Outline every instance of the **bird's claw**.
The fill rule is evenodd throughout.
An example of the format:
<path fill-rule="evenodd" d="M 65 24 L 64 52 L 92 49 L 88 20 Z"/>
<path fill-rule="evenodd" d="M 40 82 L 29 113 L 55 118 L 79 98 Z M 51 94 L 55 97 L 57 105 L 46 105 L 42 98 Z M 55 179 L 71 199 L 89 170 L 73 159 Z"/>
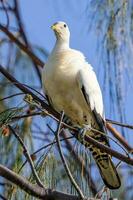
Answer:
<path fill-rule="evenodd" d="M 84 123 L 84 127 L 85 131 L 90 131 L 91 129 L 91 125 L 85 125 Z"/>
<path fill-rule="evenodd" d="M 85 142 L 84 138 L 86 134 L 86 132 L 91 130 L 91 125 L 84 125 L 84 127 L 79 130 L 79 135 L 78 140 L 79 138 L 80 142 L 84 143 Z"/>

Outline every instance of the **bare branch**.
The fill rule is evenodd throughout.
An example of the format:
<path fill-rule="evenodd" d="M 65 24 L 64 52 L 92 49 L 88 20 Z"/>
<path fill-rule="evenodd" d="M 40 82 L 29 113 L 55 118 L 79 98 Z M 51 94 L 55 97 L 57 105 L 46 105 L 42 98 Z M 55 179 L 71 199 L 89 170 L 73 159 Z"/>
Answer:
<path fill-rule="evenodd" d="M 30 94 L 33 98 L 34 99 L 40 103 L 43 108 L 44 108 L 54 115 L 58 117 L 57 118 L 59 117 L 59 113 L 58 113 L 55 111 L 42 100 L 36 95 L 27 88 L 22 84 L 18 81 L 9 73 L 8 72 L 5 68 L 0 65 L 0 72 L 9 80 L 18 88 L 23 92 L 26 94 Z"/>
<path fill-rule="evenodd" d="M 20 32 L 22 36 L 26 46 L 28 46 L 28 43 L 27 38 L 25 34 L 24 27 L 20 14 L 20 9 L 19 8 L 18 1 L 16 0 L 14 0 L 14 6 L 15 4 L 14 11 L 15 15 L 17 19 L 18 27 L 19 25 Z"/>
<path fill-rule="evenodd" d="M 80 188 L 74 179 L 71 173 L 66 161 L 62 151 L 60 141 L 59 136 L 61 129 L 62 121 L 64 116 L 64 112 L 62 112 L 58 126 L 56 136 L 57 144 L 59 151 L 60 156 L 65 169 L 68 176 L 72 184 L 81 198 L 82 199 L 84 199 L 84 196 Z"/>
<path fill-rule="evenodd" d="M 78 135 L 80 138 L 80 135 L 79 134 L 74 132 L 73 135 L 75 135 L 76 138 L 83 144 L 87 147 L 88 142 L 89 143 L 92 144 L 98 148 L 102 149 L 104 153 L 105 152 L 109 154 L 109 155 L 113 156 L 122 161 L 128 164 L 133 165 L 133 159 L 122 154 L 117 151 L 114 150 L 105 145 L 101 144 L 103 143 L 98 142 L 94 139 L 91 137 L 87 135 L 85 135 L 83 140 L 82 141 L 79 137 L 78 139 Z"/>
<path fill-rule="evenodd" d="M 24 154 L 27 159 L 27 160 L 29 163 L 33 174 L 35 178 L 37 183 L 40 187 L 44 187 L 44 186 L 41 181 L 40 178 L 39 178 L 35 168 L 33 162 L 29 153 L 25 145 L 22 140 L 12 127 L 9 125 L 8 124 L 9 128 L 13 134 L 17 139 L 20 143 L 24 151 Z"/>
<path fill-rule="evenodd" d="M 30 45 L 25 33 L 23 21 L 22 23 L 22 19 L 20 13 L 19 2 L 16 0 L 14 0 L 15 8 L 14 7 L 14 12 L 16 16 L 20 31 L 18 32 L 20 32 L 25 43 L 25 44 L 30 51 L 32 52 L 32 50 L 31 45 Z M 41 75 L 38 67 L 36 63 L 36 62 L 33 61 L 34 67 L 36 71 L 40 81 L 40 83 L 42 83 L 41 80 Z"/>
<path fill-rule="evenodd" d="M 20 115 L 13 117 L 12 116 L 11 122 L 25 118 L 30 117 L 37 116 L 38 115 L 42 115 L 42 112 L 31 112 L 33 113 L 29 113 L 24 115 Z"/>
<path fill-rule="evenodd" d="M 79 200 L 81 199 L 77 196 L 68 194 L 54 190 L 50 189 L 45 189 L 36 185 L 34 185 L 29 182 L 23 177 L 17 174 L 4 166 L 0 164 L 0 176 L 4 177 L 5 178 L 9 181 L 10 181 L 23 190 L 29 194 L 40 199 L 51 200 Z"/>
<path fill-rule="evenodd" d="M 3 98 L 1 99 L 0 100 L 1 101 L 14 97 L 25 94 L 23 93 L 17 93 Z"/>
<path fill-rule="evenodd" d="M 129 151 L 127 152 L 133 152 L 133 148 L 129 145 L 123 136 L 113 127 L 112 127 L 110 123 L 106 122 L 106 126 L 108 130 L 112 133 L 114 137 L 118 139 L 121 144 Z"/>
<path fill-rule="evenodd" d="M 51 146 L 57 143 L 58 142 L 54 141 L 48 144 L 43 146 L 30 155 L 31 157 L 35 155 L 41 151 L 49 147 L 50 146 Z M 71 136 L 63 139 L 60 139 L 60 143 L 61 142 L 65 140 L 71 139 L 75 136 Z M 20 169 L 19 168 L 19 172 L 20 172 L 27 162 L 27 159 L 22 165 Z"/>
<path fill-rule="evenodd" d="M 29 49 L 21 42 L 4 26 L 1 24 L 0 25 L 0 30 L 2 30 L 10 39 L 12 41 L 22 50 L 33 60 L 36 64 L 42 67 L 44 66 L 43 60 L 42 62 L 30 49 Z"/>
<path fill-rule="evenodd" d="M 106 119 L 106 121 L 112 124 L 113 124 L 123 127 L 131 129 L 133 129 L 133 125 L 126 124 L 112 120 L 108 119 Z"/>
<path fill-rule="evenodd" d="M 6 27 L 8 28 L 9 24 L 9 18 L 8 11 L 4 3 L 4 0 L 1 0 L 3 11 L 4 11 L 6 15 L 7 23 Z"/>
<path fill-rule="evenodd" d="M 118 143 L 116 140 L 114 140 L 112 137 L 108 136 L 106 133 L 99 131 L 99 130 L 92 128 L 91 129 L 93 132 L 99 133 L 107 137 L 108 138 L 113 141 L 113 142 L 116 143 L 126 154 L 129 157 L 129 152 L 127 152 L 127 150 L 124 148 L 125 146 L 124 145 L 122 146 L 121 144 Z M 123 146 L 124 146 L 124 147 Z"/>
<path fill-rule="evenodd" d="M 64 130 L 62 131 L 64 139 L 66 139 L 65 142 L 69 151 L 70 151 L 74 159 L 76 159 L 77 162 L 81 164 L 84 171 L 85 171 L 84 175 L 88 175 L 87 176 L 89 180 L 89 183 L 88 183 L 91 190 L 94 196 L 98 193 L 96 192 L 98 192 L 95 184 L 90 173 L 89 174 L 88 166 L 85 166 L 85 164 L 80 156 L 78 156 L 78 155 L 73 149 L 73 147 L 71 141 L 67 140 L 67 136 Z"/>

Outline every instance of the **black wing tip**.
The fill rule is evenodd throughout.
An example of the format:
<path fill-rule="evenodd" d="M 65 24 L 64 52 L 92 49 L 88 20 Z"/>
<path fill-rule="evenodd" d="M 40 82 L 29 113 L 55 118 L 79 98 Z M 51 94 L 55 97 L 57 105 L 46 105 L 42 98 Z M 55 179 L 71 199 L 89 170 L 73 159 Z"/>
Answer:
<path fill-rule="evenodd" d="M 100 130 L 104 132 L 105 134 L 107 131 L 105 126 L 105 122 L 99 113 L 97 113 L 95 107 L 93 111 L 92 111 L 94 115 L 98 125 L 99 125 Z"/>

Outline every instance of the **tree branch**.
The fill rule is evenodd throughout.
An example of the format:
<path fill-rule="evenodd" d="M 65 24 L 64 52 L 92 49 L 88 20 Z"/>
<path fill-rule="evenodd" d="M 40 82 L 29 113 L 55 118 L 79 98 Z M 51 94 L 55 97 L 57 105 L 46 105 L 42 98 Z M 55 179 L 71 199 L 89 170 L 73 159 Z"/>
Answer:
<path fill-rule="evenodd" d="M 3 101 L 8 99 L 14 97 L 21 95 L 24 95 L 24 93 L 17 93 L 9 96 L 3 97 L 5 98 L 0 99 L 0 101 Z"/>
<path fill-rule="evenodd" d="M 89 174 L 88 166 L 85 166 L 85 163 L 84 163 L 82 158 L 79 156 L 78 155 L 73 149 L 73 147 L 70 141 L 68 139 L 67 141 L 67 136 L 64 130 L 62 131 L 64 139 L 66 138 L 65 142 L 69 151 L 70 151 L 74 159 L 76 159 L 77 162 L 81 164 L 85 173 L 84 173 L 86 177 L 86 174 L 89 180 L 89 183 L 88 183 L 91 190 L 94 196 L 96 195 L 98 191 L 97 190 L 96 186 L 92 178 L 90 172 Z"/>
<path fill-rule="evenodd" d="M 22 50 L 33 60 L 36 64 L 42 67 L 44 66 L 43 60 L 42 62 L 29 48 L 26 47 L 28 46 L 26 46 L 15 37 L 6 27 L 1 24 L 0 25 L 0 30 L 6 34 L 10 39 L 12 41 Z"/>
<path fill-rule="evenodd" d="M 112 124 L 113 124 L 123 127 L 131 129 L 133 129 L 133 125 L 125 124 L 124 124 L 120 122 L 114 121 L 115 120 L 106 119 L 106 121 Z"/>
<path fill-rule="evenodd" d="M 56 136 L 57 144 L 60 156 L 65 169 L 68 176 L 70 180 L 70 181 L 81 198 L 83 200 L 84 198 L 84 196 L 80 188 L 74 179 L 71 173 L 66 161 L 62 151 L 60 141 L 59 136 L 61 129 L 62 121 L 64 116 L 64 112 L 62 112 L 58 126 Z"/>
<path fill-rule="evenodd" d="M 108 130 L 112 133 L 114 137 L 118 139 L 118 140 L 128 151 L 128 152 L 132 153 L 133 152 L 133 148 L 129 145 L 123 136 L 113 127 L 111 125 L 109 122 L 106 122 L 106 126 Z"/>
<path fill-rule="evenodd" d="M 32 50 L 31 45 L 30 45 L 25 33 L 23 21 L 22 23 L 22 19 L 20 13 L 19 3 L 18 2 L 20 1 L 14 0 L 15 7 L 14 10 L 15 16 L 16 16 L 19 28 L 20 31 L 19 31 L 22 36 L 23 39 L 27 48 L 32 52 Z M 33 61 L 33 64 L 39 78 L 40 84 L 42 84 L 41 77 L 41 75 L 38 67 L 35 61 L 31 60 Z"/>
<path fill-rule="evenodd" d="M 49 200 L 79 200 L 81 199 L 77 196 L 68 194 L 54 190 L 50 189 L 45 189 L 36 185 L 34 185 L 29 182 L 23 177 L 17 174 L 4 166 L 0 164 L 0 177 L 1 175 L 4 179 L 5 178 L 13 183 L 29 194 L 40 199 Z"/>
<path fill-rule="evenodd" d="M 49 144 L 45 145 L 38 149 L 30 155 L 32 157 L 41 151 L 57 143 L 58 142 L 55 141 L 51 142 Z M 73 136 L 71 136 L 66 138 L 60 139 L 60 143 L 61 142 L 65 140 L 68 140 L 73 138 Z M 27 162 L 27 159 L 22 165 L 20 169 L 19 168 L 19 172 L 20 172 Z"/>
<path fill-rule="evenodd" d="M 42 100 L 30 90 L 27 88 L 13 77 L 5 68 L 0 65 L 0 72 L 10 81 L 18 88 L 23 92 L 26 94 L 30 94 L 33 98 L 35 100 L 39 102 L 44 109 L 45 109 L 51 113 L 58 118 L 59 118 L 60 115 L 49 106 L 47 106 L 49 105 L 45 103 L 44 100 Z"/>
<path fill-rule="evenodd" d="M 13 134 L 17 139 L 21 145 L 24 151 L 24 154 L 27 159 L 27 160 L 29 163 L 33 174 L 37 183 L 40 187 L 44 187 L 44 186 L 41 181 L 40 178 L 39 178 L 35 168 L 33 162 L 29 153 L 25 145 L 22 140 L 12 127 L 9 125 L 8 126 L 9 128 Z"/>
<path fill-rule="evenodd" d="M 77 130 L 70 126 L 64 124 L 64 127 L 66 127 L 73 131 L 73 133 L 74 137 L 78 139 L 80 143 L 82 143 L 84 146 L 85 141 L 90 143 L 101 149 L 105 152 L 112 156 L 113 156 L 122 161 L 127 163 L 128 164 L 133 165 L 133 159 L 122 154 L 102 144 L 98 142 L 92 138 L 88 136 L 85 136 L 83 141 L 79 139 L 80 135 L 77 131 L 76 133 Z M 14 83 L 15 86 L 20 89 L 20 90 L 26 94 L 30 94 L 33 98 L 34 99 L 40 103 L 43 109 L 48 110 L 46 111 L 52 114 L 54 119 L 58 121 L 60 114 L 58 113 L 49 106 L 42 100 L 28 89 L 15 79 L 12 75 L 8 73 L 6 69 L 4 69 L 0 64 L 0 72 L 9 80 Z"/>
<path fill-rule="evenodd" d="M 79 136 L 81 135 L 75 132 L 72 134 L 75 135 L 75 136 L 83 145 L 87 147 L 88 142 L 89 143 L 94 145 L 94 146 L 103 150 L 103 152 L 105 152 L 112 156 L 113 156 L 122 161 L 128 164 L 133 165 L 133 159 L 122 154 L 116 151 L 101 143 L 96 141 L 96 140 L 91 137 L 87 135 L 85 135 L 83 140 L 82 140 L 79 138 L 77 137 L 81 137 Z"/>

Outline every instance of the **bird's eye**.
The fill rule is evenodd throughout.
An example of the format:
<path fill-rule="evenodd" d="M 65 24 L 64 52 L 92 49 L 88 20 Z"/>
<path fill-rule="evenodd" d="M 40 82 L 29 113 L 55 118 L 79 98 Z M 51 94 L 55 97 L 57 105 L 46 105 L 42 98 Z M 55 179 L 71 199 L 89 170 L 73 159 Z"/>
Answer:
<path fill-rule="evenodd" d="M 66 24 L 64 24 L 64 27 L 66 27 Z"/>

